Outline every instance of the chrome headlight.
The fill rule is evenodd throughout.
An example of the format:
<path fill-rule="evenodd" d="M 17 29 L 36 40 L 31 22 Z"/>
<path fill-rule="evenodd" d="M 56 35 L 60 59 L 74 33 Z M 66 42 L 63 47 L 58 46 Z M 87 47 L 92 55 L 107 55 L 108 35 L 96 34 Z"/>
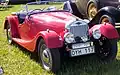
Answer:
<path fill-rule="evenodd" d="M 64 37 L 65 41 L 68 43 L 74 43 L 75 42 L 74 35 L 71 33 L 69 32 L 65 34 Z"/>
<path fill-rule="evenodd" d="M 99 29 L 94 29 L 92 33 L 92 34 L 94 38 L 95 39 L 99 39 L 101 37 L 101 33 Z"/>

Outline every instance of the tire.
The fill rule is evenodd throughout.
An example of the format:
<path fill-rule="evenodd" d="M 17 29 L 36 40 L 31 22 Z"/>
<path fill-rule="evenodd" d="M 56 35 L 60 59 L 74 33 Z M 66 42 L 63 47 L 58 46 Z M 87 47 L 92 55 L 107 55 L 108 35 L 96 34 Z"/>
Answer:
<path fill-rule="evenodd" d="M 60 54 L 58 49 L 51 49 L 47 48 L 47 47 L 43 39 L 41 39 L 38 45 L 38 60 L 41 64 L 42 66 L 45 70 L 55 72 L 59 70 L 60 68 Z"/>
<path fill-rule="evenodd" d="M 10 24 L 8 24 L 6 30 L 6 34 L 8 43 L 11 44 L 13 43 L 12 39 L 11 30 Z"/>
<path fill-rule="evenodd" d="M 102 16 L 101 17 L 99 23 L 102 24 L 105 22 L 105 23 L 109 23 L 115 26 L 115 19 L 111 16 L 107 14 Z"/>
<path fill-rule="evenodd" d="M 90 20 L 92 20 L 97 13 L 98 9 L 97 10 L 97 5 L 95 3 L 91 2 L 88 6 L 87 11 L 89 21 Z"/>
<path fill-rule="evenodd" d="M 95 47 L 97 56 L 103 61 L 106 62 L 110 62 L 114 60 L 115 60 L 117 53 L 118 49 L 117 48 L 117 40 L 114 39 L 110 40 L 104 37 L 103 36 L 100 40 L 95 42 Z"/>

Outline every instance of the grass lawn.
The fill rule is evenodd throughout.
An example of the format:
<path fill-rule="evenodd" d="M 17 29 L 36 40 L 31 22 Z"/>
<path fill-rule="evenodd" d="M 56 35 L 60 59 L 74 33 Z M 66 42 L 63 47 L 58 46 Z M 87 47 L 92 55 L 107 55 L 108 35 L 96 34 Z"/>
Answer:
<path fill-rule="evenodd" d="M 8 45 L 7 40 L 6 42 L 6 37 L 5 32 L 3 28 L 3 21 L 4 23 L 5 16 L 9 15 L 12 12 L 14 12 L 19 10 L 21 5 L 13 5 L 13 7 L 6 9 L 8 10 L 0 11 L 0 66 L 2 66 L 4 70 L 4 75 L 54 75 L 54 74 L 49 72 L 49 73 L 42 69 L 40 65 L 37 62 L 30 58 L 31 53 L 16 45 Z M 118 51 L 117 60 L 111 63 L 107 64 L 103 64 L 99 62 L 98 61 L 94 55 L 90 56 L 91 55 L 85 56 L 81 56 L 78 58 L 67 59 L 62 65 L 61 69 L 60 70 L 56 75 L 120 75 L 120 51 Z M 120 50 L 120 40 L 118 43 L 118 47 Z"/>

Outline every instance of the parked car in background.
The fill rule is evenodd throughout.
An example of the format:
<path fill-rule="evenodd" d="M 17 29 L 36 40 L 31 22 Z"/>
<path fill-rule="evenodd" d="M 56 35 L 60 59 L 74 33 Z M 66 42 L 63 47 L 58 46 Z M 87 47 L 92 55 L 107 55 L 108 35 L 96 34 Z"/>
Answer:
<path fill-rule="evenodd" d="M 98 57 L 100 59 L 104 62 L 108 62 L 114 60 L 116 57 L 118 49 L 117 48 L 117 40 L 119 37 L 117 30 L 115 29 L 113 25 L 107 23 L 105 24 L 99 24 L 95 25 L 88 23 L 88 21 L 82 19 L 77 17 L 69 12 L 64 10 L 57 10 L 56 7 L 52 7 L 42 8 L 37 4 L 40 4 L 36 2 L 36 4 L 34 3 L 35 4 L 30 3 L 25 6 L 26 8 L 23 9 L 23 12 L 22 10 L 12 14 L 6 17 L 4 24 L 4 29 L 6 29 L 6 33 L 7 39 L 10 45 L 13 41 L 32 52 L 35 53 L 38 58 L 38 62 L 42 64 L 42 66 L 45 70 L 50 71 L 56 72 L 60 67 L 61 63 L 61 58 L 65 55 L 69 57 L 74 57 L 84 55 L 93 54 L 95 53 Z"/>
<path fill-rule="evenodd" d="M 10 5 L 11 4 L 15 4 L 24 3 L 24 4 L 29 2 L 36 1 L 34 0 L 9 0 Z"/>
<path fill-rule="evenodd" d="M 117 0 L 105 0 L 107 1 L 103 0 L 77 0 L 73 2 L 68 1 L 64 3 L 63 8 L 65 10 L 67 10 L 73 14 L 81 18 L 86 19 L 92 20 L 94 17 L 94 20 L 90 22 L 94 22 L 94 24 L 102 23 L 106 22 L 110 23 L 115 26 L 116 24 L 116 26 L 120 26 L 120 18 L 119 20 L 120 14 L 120 2 Z"/>
<path fill-rule="evenodd" d="M 96 14 L 100 8 L 101 9 L 103 7 L 108 6 L 112 6 L 117 8 L 120 4 L 119 0 L 76 0 L 76 2 L 75 2 L 79 11 L 83 16 L 84 14 L 84 17 L 86 17 L 91 20 Z"/>
<path fill-rule="evenodd" d="M 0 4 L 1 8 L 7 8 L 9 3 L 9 0 L 0 0 Z"/>
<path fill-rule="evenodd" d="M 119 20 L 120 14 L 120 7 L 114 8 L 116 7 L 110 6 L 105 7 L 101 8 L 90 22 L 94 24 L 103 23 L 109 23 L 115 26 L 120 26 L 120 18 Z"/>

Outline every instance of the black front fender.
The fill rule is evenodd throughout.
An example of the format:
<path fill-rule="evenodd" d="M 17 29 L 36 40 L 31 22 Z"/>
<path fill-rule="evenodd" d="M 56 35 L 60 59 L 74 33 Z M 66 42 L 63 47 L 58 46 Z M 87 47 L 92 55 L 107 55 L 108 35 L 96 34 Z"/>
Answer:
<path fill-rule="evenodd" d="M 116 15 L 120 15 L 120 10 L 114 7 L 110 6 L 107 6 L 102 8 L 98 11 L 98 15 L 100 13 L 104 13 L 102 12 L 107 13 L 108 13 L 116 17 L 118 16 Z"/>
<path fill-rule="evenodd" d="M 120 22 L 120 10 L 116 8 L 111 6 L 106 6 L 108 7 L 104 7 L 99 10 L 95 17 L 91 20 L 89 24 L 92 25 L 98 24 L 100 19 L 102 15 L 107 15 L 112 16 L 115 20 L 115 22 Z M 91 27 L 91 26 L 90 25 L 90 27 Z"/>

